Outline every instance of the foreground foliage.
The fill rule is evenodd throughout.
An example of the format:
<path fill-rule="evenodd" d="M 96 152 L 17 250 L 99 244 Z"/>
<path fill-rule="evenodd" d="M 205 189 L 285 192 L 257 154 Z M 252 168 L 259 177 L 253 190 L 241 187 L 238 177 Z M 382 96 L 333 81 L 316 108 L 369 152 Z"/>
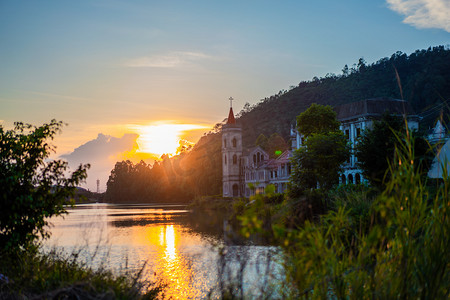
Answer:
<path fill-rule="evenodd" d="M 369 189 L 361 188 L 342 190 L 336 189 L 330 193 L 335 200 L 328 203 L 328 211 L 315 221 L 306 220 L 301 228 L 289 227 L 285 223 L 278 221 L 272 224 L 271 230 L 275 241 L 285 251 L 284 262 L 286 270 L 286 282 L 289 287 L 284 296 L 289 298 L 322 299 L 327 298 L 350 299 L 408 299 L 412 298 L 429 299 L 448 299 L 450 292 L 450 224 L 449 216 L 450 204 L 450 179 L 447 173 L 443 175 L 445 179 L 438 183 L 432 193 L 423 180 L 414 155 L 414 139 L 406 138 L 399 141 L 396 150 L 396 158 L 390 166 L 391 177 L 382 193 L 375 195 Z M 241 224 L 248 226 L 243 233 L 263 231 L 264 218 L 247 208 Z"/>
<path fill-rule="evenodd" d="M 95 271 L 77 260 L 78 253 L 65 258 L 55 253 L 45 254 L 38 254 L 38 238 L 45 238 L 50 235 L 45 229 L 49 217 L 67 213 L 64 205 L 71 204 L 77 185 L 87 177 L 86 170 L 90 165 L 81 165 L 66 178 L 67 162 L 59 160 L 50 160 L 49 156 L 55 149 L 49 143 L 61 129 L 63 122 L 52 121 L 39 127 L 17 122 L 13 130 L 6 130 L 0 126 L 0 299 L 117 299 L 152 298 L 160 291 L 160 287 L 150 288 L 148 293 L 142 295 L 142 286 L 139 280 L 139 275 L 125 274 L 120 277 L 102 269 Z"/>
<path fill-rule="evenodd" d="M 162 286 L 144 286 L 140 280 L 140 273 L 132 274 L 115 275 L 110 271 L 104 269 L 94 270 L 89 268 L 79 261 L 76 253 L 69 256 L 63 256 L 53 252 L 46 254 L 38 254 L 24 251 L 16 254 L 1 254 L 0 273 L 2 277 L 0 281 L 0 299 L 154 299 L 162 290 Z"/>
<path fill-rule="evenodd" d="M 0 239 L 1 251 L 10 251 L 22 247 L 26 248 L 31 246 L 40 236 L 46 238 L 47 234 L 44 228 L 47 223 L 46 218 L 66 213 L 64 205 L 71 203 L 70 199 L 74 196 L 76 186 L 86 178 L 86 170 L 90 165 L 79 166 L 68 178 L 65 174 L 68 168 L 67 162 L 60 160 L 49 160 L 49 156 L 56 149 L 49 143 L 61 129 L 64 123 L 53 120 L 49 123 L 38 127 L 18 122 L 13 130 L 6 130 L 0 125 Z"/>

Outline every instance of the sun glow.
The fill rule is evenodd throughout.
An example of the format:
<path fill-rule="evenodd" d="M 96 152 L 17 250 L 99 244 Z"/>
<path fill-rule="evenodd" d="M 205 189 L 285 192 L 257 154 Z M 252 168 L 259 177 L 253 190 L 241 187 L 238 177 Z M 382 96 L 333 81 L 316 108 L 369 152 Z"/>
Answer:
<path fill-rule="evenodd" d="M 139 148 L 139 152 L 149 153 L 158 154 L 156 155 L 168 154 L 172 155 L 176 153 L 178 148 L 180 147 L 180 143 L 190 143 L 182 139 L 186 132 L 194 130 L 204 129 L 204 126 L 192 124 L 157 124 L 155 125 L 139 125 L 133 126 L 139 135 L 137 141 Z"/>

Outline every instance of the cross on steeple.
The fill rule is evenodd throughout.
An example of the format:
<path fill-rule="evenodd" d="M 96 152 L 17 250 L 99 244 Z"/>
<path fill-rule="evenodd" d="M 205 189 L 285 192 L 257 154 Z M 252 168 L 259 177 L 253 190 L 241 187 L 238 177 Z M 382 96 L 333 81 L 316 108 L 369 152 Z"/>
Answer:
<path fill-rule="evenodd" d="M 227 120 L 227 124 L 236 124 L 236 122 L 234 116 L 232 105 L 232 101 L 234 100 L 233 97 L 231 97 L 228 99 L 230 102 L 230 106 L 229 115 Z"/>

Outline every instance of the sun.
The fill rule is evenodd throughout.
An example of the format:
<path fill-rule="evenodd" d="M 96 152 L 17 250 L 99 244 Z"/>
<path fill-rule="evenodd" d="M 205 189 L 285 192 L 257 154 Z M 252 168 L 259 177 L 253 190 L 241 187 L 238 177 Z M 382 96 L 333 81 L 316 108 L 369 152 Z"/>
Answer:
<path fill-rule="evenodd" d="M 159 155 L 166 154 L 172 155 L 176 153 L 177 149 L 180 145 L 180 141 L 184 133 L 188 131 L 206 128 L 204 126 L 192 124 L 156 124 L 154 125 L 138 125 L 134 126 L 139 136 L 137 140 L 139 148 L 139 152 L 151 153 Z"/>

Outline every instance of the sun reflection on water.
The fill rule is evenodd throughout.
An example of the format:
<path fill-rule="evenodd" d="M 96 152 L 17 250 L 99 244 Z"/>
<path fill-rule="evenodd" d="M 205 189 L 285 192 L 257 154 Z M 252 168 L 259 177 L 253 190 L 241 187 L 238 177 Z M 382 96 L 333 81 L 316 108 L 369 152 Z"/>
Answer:
<path fill-rule="evenodd" d="M 168 262 L 172 262 L 177 259 L 175 244 L 175 236 L 174 229 L 173 225 L 169 225 L 162 228 L 161 234 L 163 235 L 163 245 L 165 248 L 165 257 Z"/>
<path fill-rule="evenodd" d="M 158 243 L 157 248 L 160 248 L 157 255 L 158 259 L 152 263 L 152 268 L 156 277 L 166 285 L 165 292 L 165 297 L 176 299 L 193 299 L 201 297 L 201 293 L 205 292 L 204 287 L 199 289 L 198 282 L 195 282 L 194 278 L 199 277 L 199 270 L 194 270 L 191 260 L 186 256 L 180 253 L 180 247 L 188 247 L 194 241 L 185 240 L 181 240 L 182 235 L 179 226 L 174 225 L 160 224 L 157 237 L 154 230 L 152 236 L 147 235 L 149 244 Z"/>

